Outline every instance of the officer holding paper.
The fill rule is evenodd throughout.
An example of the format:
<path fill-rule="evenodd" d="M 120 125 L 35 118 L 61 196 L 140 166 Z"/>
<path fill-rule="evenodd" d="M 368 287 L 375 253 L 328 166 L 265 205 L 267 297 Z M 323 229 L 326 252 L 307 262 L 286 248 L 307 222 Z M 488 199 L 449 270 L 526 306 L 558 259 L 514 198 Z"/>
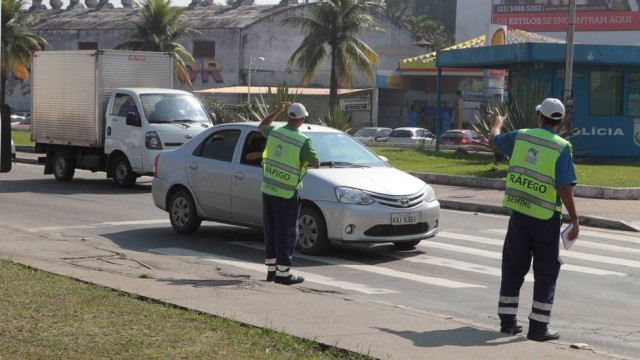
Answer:
<path fill-rule="evenodd" d="M 565 109 L 560 99 L 548 98 L 536 107 L 539 129 L 521 129 L 501 135 L 501 129 L 507 114 L 503 116 L 495 109 L 489 112 L 492 125 L 490 139 L 500 152 L 509 157 L 509 168 L 503 205 L 512 210 L 502 255 L 502 277 L 498 312 L 501 322 L 501 332 L 514 335 L 523 331 L 517 320 L 519 292 L 533 260 L 534 282 L 533 304 L 529 319 L 528 340 L 543 341 L 559 339 L 559 332 L 548 328 L 561 261 L 559 255 L 559 244 L 561 223 L 562 203 L 566 208 L 573 226 L 568 235 L 569 240 L 577 238 L 579 231 L 578 217 L 574 203 L 572 188 L 577 182 L 572 156 L 572 148 L 570 142 L 555 134 L 565 114 Z"/>

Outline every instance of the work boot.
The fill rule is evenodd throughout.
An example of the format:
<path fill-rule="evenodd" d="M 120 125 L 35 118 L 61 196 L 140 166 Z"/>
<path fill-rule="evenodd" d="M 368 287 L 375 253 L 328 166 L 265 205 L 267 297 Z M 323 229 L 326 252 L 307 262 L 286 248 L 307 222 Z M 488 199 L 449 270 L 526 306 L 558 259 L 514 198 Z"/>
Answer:
<path fill-rule="evenodd" d="M 280 284 L 287 285 L 298 284 L 304 282 L 304 277 L 300 276 L 292 275 L 286 276 L 288 277 L 275 276 L 275 283 Z"/>
<path fill-rule="evenodd" d="M 560 338 L 560 336 L 559 331 L 555 330 L 547 329 L 545 331 L 541 332 L 533 332 L 529 331 L 526 337 L 530 340 L 541 342 L 552 340 L 556 340 Z"/>
<path fill-rule="evenodd" d="M 276 272 L 274 271 L 268 271 L 268 273 L 266 279 L 267 282 L 272 282 L 274 281 L 276 276 Z"/>

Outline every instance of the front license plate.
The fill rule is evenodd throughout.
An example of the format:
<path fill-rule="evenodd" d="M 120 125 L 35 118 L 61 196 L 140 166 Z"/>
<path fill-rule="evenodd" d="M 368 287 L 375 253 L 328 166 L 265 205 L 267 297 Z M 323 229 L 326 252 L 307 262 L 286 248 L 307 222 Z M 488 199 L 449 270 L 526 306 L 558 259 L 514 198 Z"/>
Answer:
<path fill-rule="evenodd" d="M 410 213 L 392 213 L 391 216 L 391 224 L 393 225 L 397 225 L 416 224 L 420 221 L 420 217 L 421 213 L 417 212 L 412 212 Z"/>

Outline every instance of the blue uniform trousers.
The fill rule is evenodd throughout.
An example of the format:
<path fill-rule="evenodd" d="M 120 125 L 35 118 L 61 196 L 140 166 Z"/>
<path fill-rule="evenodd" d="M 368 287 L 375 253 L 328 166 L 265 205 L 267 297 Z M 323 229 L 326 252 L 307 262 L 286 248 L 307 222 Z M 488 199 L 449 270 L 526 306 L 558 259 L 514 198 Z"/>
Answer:
<path fill-rule="evenodd" d="M 530 323 L 529 332 L 539 332 L 546 331 L 550 318 L 555 292 L 556 283 L 562 262 L 559 255 L 559 241 L 561 222 L 561 214 L 557 212 L 548 220 L 541 220 L 514 211 L 510 217 L 508 229 L 503 248 L 502 263 L 502 278 L 498 314 L 501 320 L 501 326 L 507 326 L 515 324 L 519 300 L 519 292 L 533 260 L 534 285 L 532 311 L 529 316 Z"/>
<path fill-rule="evenodd" d="M 276 276 L 287 277 L 292 263 L 292 259 L 298 237 L 298 227 L 297 223 L 301 205 L 301 201 L 297 191 L 291 199 L 286 199 L 279 197 L 266 194 L 263 193 L 263 217 L 265 252 L 265 263 L 268 267 L 268 271 L 276 271 Z"/>

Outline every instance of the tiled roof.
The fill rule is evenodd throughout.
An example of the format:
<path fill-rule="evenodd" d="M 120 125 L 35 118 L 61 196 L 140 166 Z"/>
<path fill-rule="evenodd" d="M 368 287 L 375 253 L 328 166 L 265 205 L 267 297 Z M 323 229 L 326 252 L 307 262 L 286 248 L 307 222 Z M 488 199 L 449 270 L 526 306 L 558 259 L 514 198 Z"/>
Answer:
<path fill-rule="evenodd" d="M 113 8 L 113 9 L 41 10 L 33 12 L 38 16 L 39 20 L 31 29 L 35 30 L 127 30 L 135 28 L 133 22 L 138 18 L 136 9 L 128 8 Z M 257 5 L 234 7 L 213 4 L 213 5 L 188 8 L 185 12 L 185 25 L 192 28 L 197 29 L 246 28 L 254 23 L 277 13 L 296 6 L 306 6 L 306 4 L 290 5 L 285 6 L 277 5 Z"/>
<path fill-rule="evenodd" d="M 566 41 L 516 29 L 507 28 L 507 44 L 511 44 L 531 42 L 540 43 L 564 43 Z M 400 70 L 414 70 L 422 68 L 435 68 L 436 52 L 435 51 L 421 55 L 415 57 L 405 58 L 400 61 Z M 458 49 L 473 48 L 485 46 L 485 35 L 482 35 L 469 40 L 440 50 L 443 51 Z"/>
<path fill-rule="evenodd" d="M 197 90 L 193 92 L 204 94 L 228 94 L 226 95 L 245 94 L 248 92 L 248 86 L 231 86 L 233 87 L 210 88 L 211 89 Z M 289 87 L 288 89 L 290 94 L 312 96 L 328 96 L 330 88 L 305 88 Z M 269 87 L 251 86 L 251 94 L 268 94 L 270 89 L 272 93 L 276 92 L 276 87 Z M 362 91 L 367 89 L 338 89 L 338 95 Z"/>

